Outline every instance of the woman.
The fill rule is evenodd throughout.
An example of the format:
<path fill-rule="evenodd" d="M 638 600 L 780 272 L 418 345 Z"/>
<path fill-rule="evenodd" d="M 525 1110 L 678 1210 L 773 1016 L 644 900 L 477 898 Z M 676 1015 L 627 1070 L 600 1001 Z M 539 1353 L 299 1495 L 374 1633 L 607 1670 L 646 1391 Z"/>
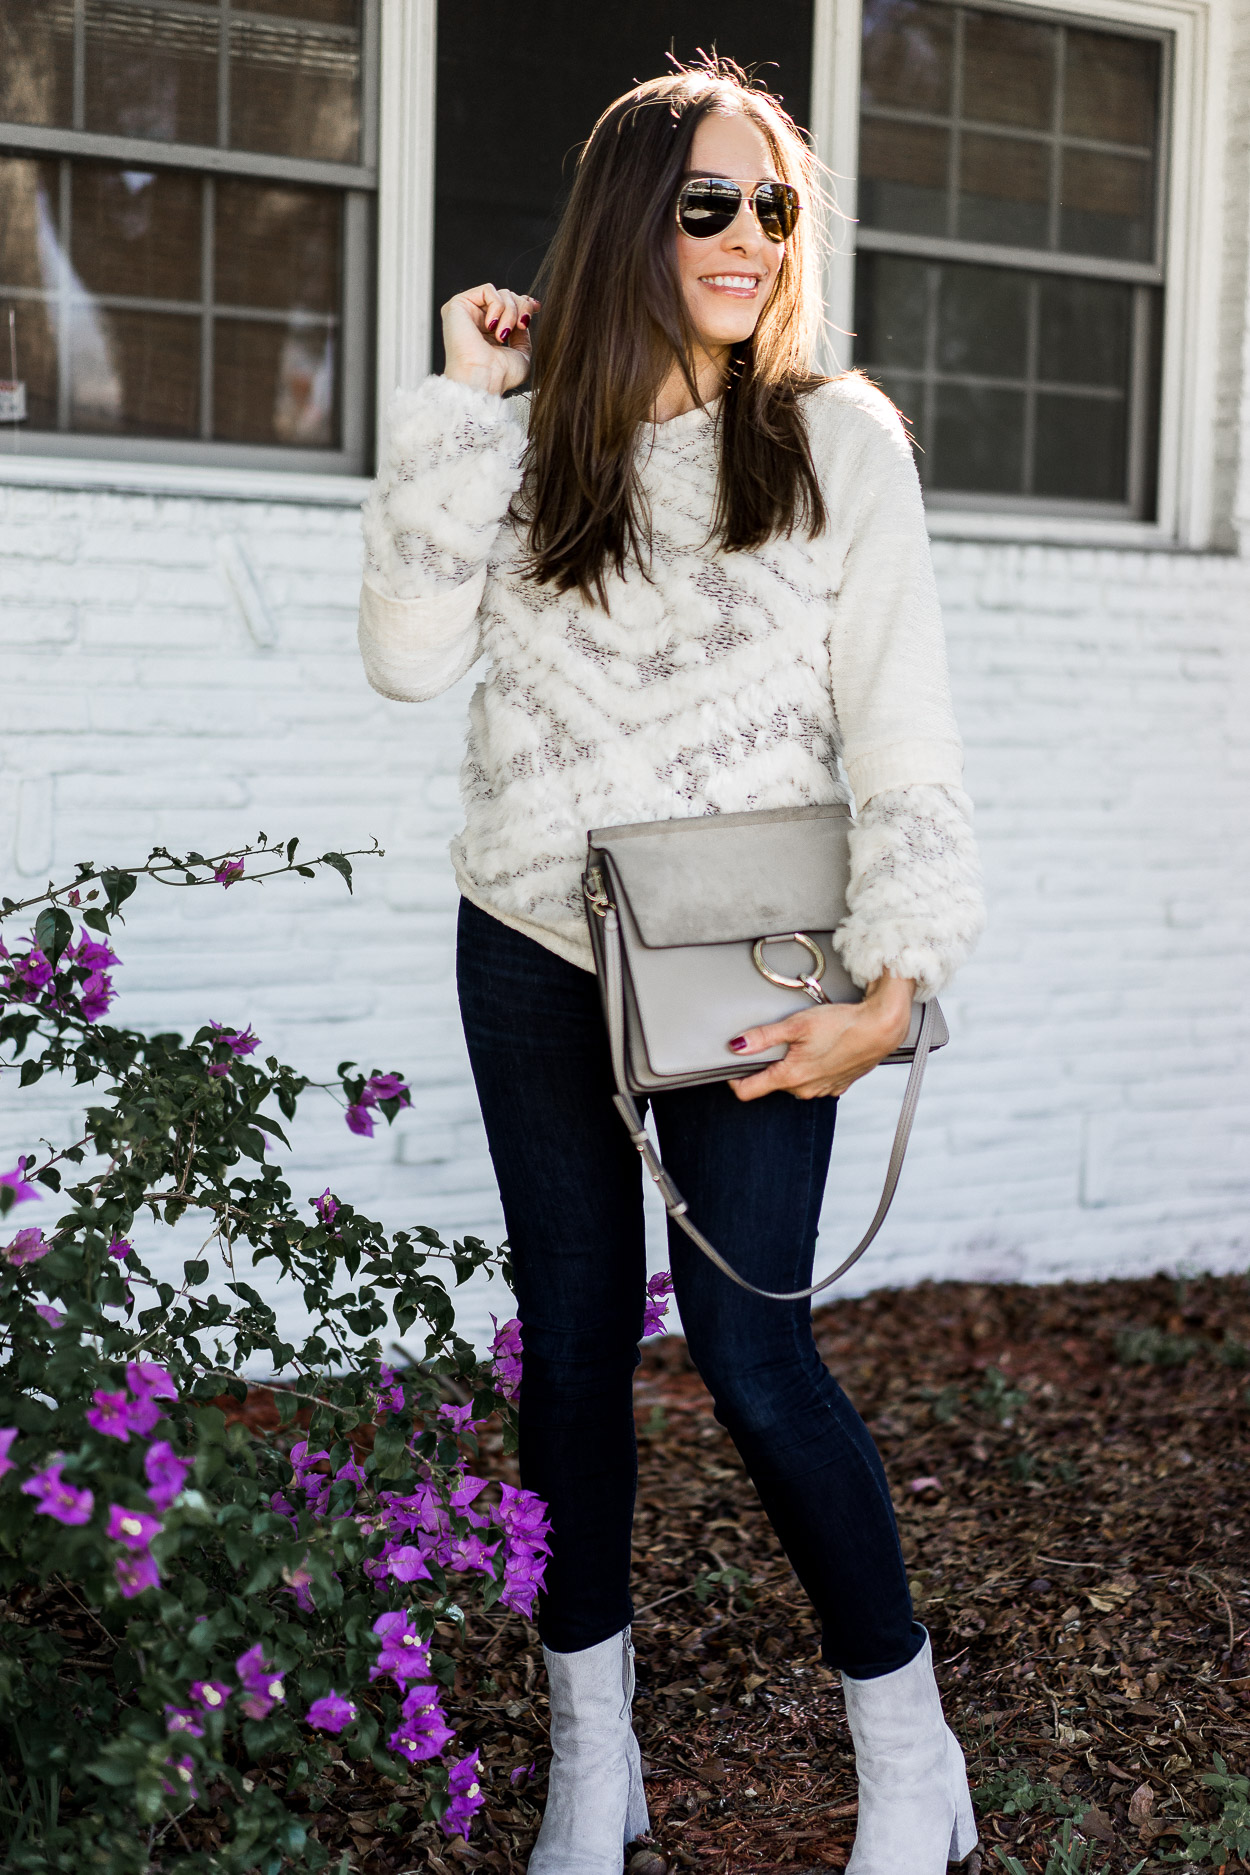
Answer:
<path fill-rule="evenodd" d="M 553 1757 L 546 1814 L 530 1866 L 537 1875 L 612 1875 L 648 1821 L 629 1709 L 633 1680 L 628 1576 L 636 1459 L 631 1395 L 646 1280 L 639 1161 L 617 1113 L 579 882 L 590 826 L 841 800 L 857 800 L 848 913 L 836 944 L 863 1002 L 813 1009 L 730 1041 L 743 1058 L 783 1040 L 788 1054 L 749 1078 L 660 1095 L 652 1104 L 664 1158 L 703 1229 L 755 1285 L 786 1290 L 809 1283 L 837 1098 L 906 1034 L 912 1001 L 938 991 L 971 948 L 981 924 L 978 877 L 917 479 L 901 424 L 889 401 L 858 376 L 824 381 L 808 370 L 820 318 L 811 157 L 780 105 L 719 64 L 651 81 L 615 102 L 594 127 L 544 273 L 530 396 L 503 400 L 529 377 L 535 299 L 481 285 L 445 305 L 446 372 L 395 398 L 383 467 L 366 507 L 361 643 L 368 680 L 384 695 L 412 702 L 437 695 L 483 657 L 462 781 L 467 823 L 452 852 L 462 892 L 457 974 L 464 1027 L 511 1244 L 524 1345 L 520 1475 L 550 1506 L 553 1550 L 538 1617 L 550 1683 Z M 861 1788 L 853 1875 L 928 1875 L 970 1852 L 976 1836 L 960 1749 L 944 1724 L 925 1630 L 914 1622 L 886 1479 L 868 1432 L 816 1354 L 807 1306 L 753 1301 L 670 1232 L 673 1281 L 690 1350 L 823 1626 L 823 1656 L 842 1672 Z"/>

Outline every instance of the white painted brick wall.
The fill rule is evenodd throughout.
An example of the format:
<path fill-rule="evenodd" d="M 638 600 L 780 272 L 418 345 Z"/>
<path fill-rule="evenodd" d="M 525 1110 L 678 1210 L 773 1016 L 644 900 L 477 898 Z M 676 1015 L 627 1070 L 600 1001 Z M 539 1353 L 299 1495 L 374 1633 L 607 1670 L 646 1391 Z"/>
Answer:
<path fill-rule="evenodd" d="M 978 957 L 946 1000 L 955 1042 L 934 1062 L 900 1199 L 879 1245 L 857 1274 L 861 1287 L 938 1276 L 1051 1278 L 1245 1265 L 1250 1191 L 1250 816 L 1250 565 L 1234 557 L 939 542 L 934 547 L 988 880 L 991 926 Z M 334 879 L 190 894 L 141 889 L 122 941 L 121 1014 L 136 1023 L 191 1028 L 209 1017 L 254 1025 L 268 1047 L 319 1077 L 343 1057 L 412 1074 L 415 1104 L 390 1135 L 359 1142 L 327 1101 L 297 1132 L 296 1190 L 333 1187 L 387 1219 L 498 1237 L 499 1212 L 456 1018 L 453 978 L 454 893 L 445 847 L 459 816 L 455 782 L 467 685 L 426 707 L 392 705 L 366 689 L 353 645 L 358 526 L 354 511 L 1 488 L 2 683 L 0 690 L 0 884 L 28 890 L 80 859 L 136 860 L 155 842 L 213 850 L 265 830 L 317 848 L 383 842 L 386 860 L 360 864 L 354 899 Z M 887 1070 L 844 1102 L 821 1243 L 826 1266 L 870 1213 L 902 1082 Z M 73 1094 L 18 1095 L 11 1081 L 0 1094 L 0 1161 L 72 1124 Z M 224 532 L 242 545 L 277 631 L 273 649 L 258 649 L 223 576 L 216 544 Z M 478 1335 L 508 1302 L 496 1287 L 468 1295 L 463 1320 Z"/>

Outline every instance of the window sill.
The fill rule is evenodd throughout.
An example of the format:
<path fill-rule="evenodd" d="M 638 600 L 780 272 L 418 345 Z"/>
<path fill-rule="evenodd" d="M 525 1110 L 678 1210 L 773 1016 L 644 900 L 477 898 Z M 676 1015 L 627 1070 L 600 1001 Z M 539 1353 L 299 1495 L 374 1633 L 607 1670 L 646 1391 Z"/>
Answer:
<path fill-rule="evenodd" d="M 106 492 L 346 508 L 359 507 L 371 485 L 367 477 L 209 465 L 179 465 L 9 454 L 0 445 L 0 485 L 34 487 L 90 492 Z"/>
<path fill-rule="evenodd" d="M 1123 551 L 1190 552 L 1159 524 L 1132 520 L 933 507 L 926 510 L 926 524 L 931 539 L 1026 545 L 1048 545 L 1064 547 L 1109 548 Z"/>

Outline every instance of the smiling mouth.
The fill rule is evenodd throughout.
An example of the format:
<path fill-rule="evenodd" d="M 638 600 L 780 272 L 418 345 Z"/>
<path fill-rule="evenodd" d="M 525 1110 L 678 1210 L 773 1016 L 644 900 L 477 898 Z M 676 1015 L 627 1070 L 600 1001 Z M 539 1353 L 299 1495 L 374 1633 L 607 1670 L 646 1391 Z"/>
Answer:
<path fill-rule="evenodd" d="M 760 282 L 760 276 L 745 274 L 723 273 L 712 276 L 700 276 L 700 283 L 714 291 L 748 297 L 755 295 Z"/>

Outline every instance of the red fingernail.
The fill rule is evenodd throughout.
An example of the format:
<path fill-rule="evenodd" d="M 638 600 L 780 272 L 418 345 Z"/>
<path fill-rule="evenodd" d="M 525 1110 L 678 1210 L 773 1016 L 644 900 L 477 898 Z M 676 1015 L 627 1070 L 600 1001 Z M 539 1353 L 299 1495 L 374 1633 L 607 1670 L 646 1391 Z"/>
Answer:
<path fill-rule="evenodd" d="M 740 1036 L 730 1040 L 729 1045 L 730 1049 L 736 1052 L 743 1052 L 748 1046 L 745 1037 Z"/>
<path fill-rule="evenodd" d="M 522 329 L 527 328 L 530 321 L 530 315 L 526 314 L 527 315 L 521 315 L 518 322 Z"/>
<path fill-rule="evenodd" d="M 500 315 L 496 315 L 495 319 L 491 320 L 488 324 L 486 329 L 491 332 L 498 323 Z"/>
<path fill-rule="evenodd" d="M 504 327 L 497 333 L 498 342 L 502 344 L 506 342 L 511 332 L 511 328 Z"/>

